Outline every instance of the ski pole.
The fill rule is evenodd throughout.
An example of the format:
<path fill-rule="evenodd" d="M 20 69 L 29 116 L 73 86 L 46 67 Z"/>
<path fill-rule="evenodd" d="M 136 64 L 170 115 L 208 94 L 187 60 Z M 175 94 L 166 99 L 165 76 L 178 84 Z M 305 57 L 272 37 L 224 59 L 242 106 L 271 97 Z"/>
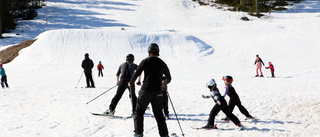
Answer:
<path fill-rule="evenodd" d="M 118 85 L 116 85 L 112 87 L 106 91 L 94 98 L 85 104 L 88 104 L 94 100 L 101 96 L 112 89 Z"/>
<path fill-rule="evenodd" d="M 174 106 L 171 99 L 169 94 L 167 90 L 167 95 L 169 99 L 173 109 L 176 117 L 177 119 L 177 121 L 179 125 L 182 135 L 183 137 L 185 135 L 182 130 L 181 125 L 177 116 L 176 112 L 174 108 Z"/>
<path fill-rule="evenodd" d="M 84 72 L 82 72 L 82 73 L 77 84 L 75 88 L 77 88 L 80 81 Z"/>

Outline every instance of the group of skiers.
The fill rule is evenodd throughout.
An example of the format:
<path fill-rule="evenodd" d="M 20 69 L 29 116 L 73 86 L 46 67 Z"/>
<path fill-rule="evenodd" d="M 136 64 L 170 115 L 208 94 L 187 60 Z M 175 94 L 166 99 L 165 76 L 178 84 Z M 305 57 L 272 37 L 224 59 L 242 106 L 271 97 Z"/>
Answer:
<path fill-rule="evenodd" d="M 261 72 L 262 65 L 265 66 L 262 60 L 259 56 L 260 55 L 256 55 L 256 59 L 254 65 L 255 65 L 257 66 L 256 71 L 256 76 L 254 77 L 259 77 L 259 75 L 258 70 L 260 73 L 260 77 L 264 77 L 262 71 Z M 274 67 L 272 63 L 270 62 L 268 62 L 269 66 L 264 68 L 266 69 L 270 69 L 272 77 L 273 78 L 275 78 L 274 71 Z"/>
<path fill-rule="evenodd" d="M 138 65 L 134 63 L 134 55 L 129 53 L 126 57 L 126 61 L 120 65 L 116 74 L 117 85 L 118 87 L 116 93 L 112 99 L 108 108 L 103 114 L 114 115 L 116 107 L 124 92 L 127 88 L 129 91 L 129 97 L 131 98 L 132 110 L 132 115 L 134 119 L 134 137 L 143 137 L 143 125 L 144 114 L 150 103 L 158 126 L 159 133 L 161 137 L 168 137 L 168 129 L 165 120 L 169 118 L 167 89 L 167 85 L 171 80 L 171 75 L 166 63 L 159 58 L 159 54 L 160 50 L 158 45 L 155 43 L 149 44 L 148 50 L 149 56 L 146 58 Z M 211 79 L 206 85 L 209 89 L 211 94 L 208 96 L 202 95 L 202 98 L 212 98 L 216 104 L 215 104 L 210 112 L 209 118 L 206 125 L 200 128 L 211 128 L 216 129 L 217 127 L 214 121 L 216 116 L 221 110 L 225 113 L 226 117 L 221 120 L 227 121 L 231 120 L 239 129 L 243 128 L 240 121 L 232 112 L 235 106 L 237 106 L 242 114 L 246 116 L 246 119 L 254 119 L 242 104 L 238 95 L 232 85 L 233 79 L 230 75 L 222 77 L 225 85 L 225 93 L 222 97 L 214 79 Z M 87 87 L 94 88 L 94 83 L 92 79 L 92 75 L 93 61 L 89 58 L 89 54 L 86 52 L 82 65 L 86 77 Z M 258 71 L 260 71 L 260 77 L 263 77 L 261 69 L 263 62 L 259 55 L 256 55 L 255 66 L 257 63 L 256 76 L 257 78 L 259 75 Z M 139 92 L 138 98 L 135 93 L 135 81 L 138 79 L 137 85 L 141 85 L 141 75 L 144 71 L 144 78 L 143 83 Z M 100 61 L 97 67 L 99 72 L 98 75 L 103 77 L 102 69 L 104 68 Z M 269 67 L 264 67 L 267 69 L 271 69 L 272 77 L 274 77 L 274 68 L 271 62 L 269 62 Z M 230 99 L 228 104 L 224 97 L 228 95 Z"/>

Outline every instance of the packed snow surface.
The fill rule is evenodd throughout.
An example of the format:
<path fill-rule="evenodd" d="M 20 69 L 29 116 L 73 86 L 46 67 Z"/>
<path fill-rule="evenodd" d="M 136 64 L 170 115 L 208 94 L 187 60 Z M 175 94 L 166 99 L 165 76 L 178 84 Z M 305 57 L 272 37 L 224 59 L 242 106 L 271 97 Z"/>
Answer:
<path fill-rule="evenodd" d="M 23 21 L 18 22 L 17 29 L 3 36 L 8 37 L 0 40 L 0 49 L 31 39 L 38 39 L 35 43 L 19 52 L 19 56 L 11 62 L 3 66 L 7 72 L 9 88 L 0 89 L 0 135 L 6 137 L 24 136 L 29 137 L 129 137 L 134 135 L 133 119 L 113 119 L 106 117 L 92 116 L 90 112 L 104 112 L 108 107 L 112 98 L 115 94 L 116 88 L 112 89 L 97 99 L 87 104 L 87 102 L 116 85 L 116 72 L 120 64 L 124 62 L 126 55 L 131 53 L 135 55 L 135 63 L 139 64 L 141 60 L 148 56 L 147 48 L 150 43 L 158 43 L 160 47 L 160 58 L 166 62 L 172 74 L 172 81 L 168 86 L 168 91 L 172 101 L 169 105 L 170 116 L 173 120 L 166 120 L 170 134 L 175 133 L 180 137 L 184 133 L 186 137 L 207 137 L 211 136 L 230 137 L 320 137 L 320 131 L 320 41 L 320 2 L 316 0 L 307 0 L 289 7 L 288 11 L 267 13 L 263 18 L 252 17 L 242 12 L 231 12 L 219 8 L 207 6 L 201 6 L 189 0 L 46 0 L 46 7 L 38 10 L 39 15 L 35 20 Z M 242 131 L 236 130 L 232 122 L 224 122 L 219 120 L 225 116 L 221 111 L 217 116 L 215 121 L 218 127 L 224 130 L 195 130 L 190 127 L 200 127 L 206 124 L 210 111 L 214 104 L 213 99 L 202 99 L 201 95 L 210 94 L 205 85 L 208 80 L 215 79 L 221 92 L 224 93 L 224 85 L 221 77 L 230 74 L 234 79 L 233 85 L 238 93 L 243 104 L 251 114 L 258 119 L 251 121 L 244 121 L 245 117 L 236 107 L 233 112 L 242 122 L 246 129 Z M 89 57 L 94 61 L 93 77 L 97 87 L 93 89 L 81 88 L 86 86 L 81 64 L 85 53 L 89 53 Z M 267 66 L 269 61 L 275 65 L 275 78 L 271 78 L 270 70 L 263 69 L 264 78 L 256 77 L 254 62 L 258 53 Z M 151 116 L 153 110 L 147 110 L 145 115 L 144 135 L 148 137 L 159 136 L 156 121 Z M 131 114 L 131 104 L 127 90 L 116 108 L 116 115 L 127 116 Z M 104 77 L 98 77 L 96 66 L 100 60 L 104 66 Z M 174 106 L 181 125 L 181 130 L 171 105 Z M 248 17 L 251 21 L 241 21 L 242 16 Z M 140 87 L 136 86 L 137 93 Z"/>

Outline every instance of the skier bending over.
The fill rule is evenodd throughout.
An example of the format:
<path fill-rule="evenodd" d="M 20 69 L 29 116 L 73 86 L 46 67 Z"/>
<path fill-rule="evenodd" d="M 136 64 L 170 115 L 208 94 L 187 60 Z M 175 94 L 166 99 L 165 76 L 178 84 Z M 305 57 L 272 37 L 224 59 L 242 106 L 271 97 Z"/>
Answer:
<path fill-rule="evenodd" d="M 227 94 L 228 95 L 230 99 L 229 102 L 228 107 L 231 112 L 233 111 L 235 106 L 239 106 L 238 107 L 241 113 L 245 115 L 246 117 L 246 119 L 253 119 L 255 118 L 251 116 L 247 110 L 241 103 L 240 99 L 233 86 L 231 85 L 233 81 L 233 78 L 230 76 L 225 76 L 221 79 L 224 81 L 226 88 L 225 88 L 226 90 L 224 96 L 224 98 Z M 221 119 L 226 121 L 229 120 L 229 117 L 227 116 L 228 117 Z"/>
<path fill-rule="evenodd" d="M 242 129 L 243 127 L 240 122 L 239 120 L 228 108 L 226 101 L 223 96 L 219 93 L 219 88 L 218 90 L 217 85 L 214 79 L 211 79 L 207 84 L 207 86 L 210 90 L 211 95 L 209 96 L 202 95 L 202 98 L 212 98 L 215 102 L 216 103 L 212 109 L 210 113 L 210 115 L 207 123 L 208 124 L 201 128 L 212 128 L 217 129 L 217 127 L 214 123 L 215 117 L 220 111 L 221 110 L 224 112 L 239 129 Z"/>
<path fill-rule="evenodd" d="M 274 75 L 274 67 L 272 63 L 270 62 L 269 61 L 269 66 L 264 68 L 269 69 L 270 69 L 272 76 L 272 78 L 276 77 Z"/>

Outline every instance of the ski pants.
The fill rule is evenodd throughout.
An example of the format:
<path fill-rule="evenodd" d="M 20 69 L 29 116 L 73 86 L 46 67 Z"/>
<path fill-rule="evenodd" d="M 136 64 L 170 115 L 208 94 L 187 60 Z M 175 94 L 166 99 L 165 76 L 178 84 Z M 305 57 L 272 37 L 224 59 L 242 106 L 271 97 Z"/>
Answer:
<path fill-rule="evenodd" d="M 135 128 L 134 132 L 137 134 L 141 134 L 143 133 L 144 119 L 144 114 L 149 103 L 151 103 L 152 108 L 157 124 L 160 136 L 168 136 L 168 131 L 164 116 L 163 115 L 162 111 L 163 107 L 163 92 L 152 92 L 150 93 L 142 91 L 138 92 L 140 93 L 137 102 L 137 104 L 135 112 L 134 123 L 134 128 Z"/>
<path fill-rule="evenodd" d="M 263 74 L 261 69 L 263 67 L 261 65 L 257 65 L 256 71 L 256 75 L 259 75 L 258 70 L 262 76 Z"/>
<path fill-rule="evenodd" d="M 100 77 L 100 74 L 103 78 L 103 74 L 102 69 L 99 69 L 98 72 L 98 77 Z"/>
<path fill-rule="evenodd" d="M 133 84 L 132 87 L 128 87 L 128 82 L 119 82 L 122 84 L 119 84 L 119 85 L 116 92 L 115 96 L 113 98 L 109 107 L 109 109 L 114 111 L 115 110 L 118 103 L 124 93 L 125 90 L 128 89 L 130 94 L 129 95 L 130 99 L 131 97 L 132 108 L 132 112 L 134 113 L 136 105 L 137 99 L 135 92 L 135 87 Z"/>
<path fill-rule="evenodd" d="M 7 83 L 7 76 L 2 76 L 1 79 L 1 85 L 3 89 L 6 85 L 7 89 L 9 87 Z M 4 85 L 5 85 L 5 86 L 4 87 Z"/>
<path fill-rule="evenodd" d="M 227 106 L 226 101 L 222 102 L 224 101 L 221 101 L 221 105 L 216 104 L 212 109 L 210 113 L 207 125 L 213 125 L 214 127 L 214 123 L 215 117 L 220 111 L 221 110 L 225 113 L 228 118 L 236 125 L 240 123 L 239 119 L 231 112 Z"/>
<path fill-rule="evenodd" d="M 236 105 L 237 106 L 242 114 L 246 116 L 247 117 L 251 117 L 251 116 L 247 110 L 241 103 L 240 99 L 238 98 L 230 98 L 228 107 L 231 113 L 234 109 Z"/>
<path fill-rule="evenodd" d="M 168 99 L 167 90 L 163 90 L 162 93 L 163 91 L 163 106 L 164 104 L 163 108 L 163 112 L 165 115 L 169 115 L 168 106 Z"/>
<path fill-rule="evenodd" d="M 90 70 L 86 70 L 88 71 L 84 71 L 86 78 L 87 87 L 91 87 L 95 87 L 94 82 L 92 76 L 92 71 Z M 91 82 L 91 86 L 90 85 Z"/>

